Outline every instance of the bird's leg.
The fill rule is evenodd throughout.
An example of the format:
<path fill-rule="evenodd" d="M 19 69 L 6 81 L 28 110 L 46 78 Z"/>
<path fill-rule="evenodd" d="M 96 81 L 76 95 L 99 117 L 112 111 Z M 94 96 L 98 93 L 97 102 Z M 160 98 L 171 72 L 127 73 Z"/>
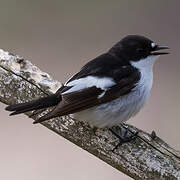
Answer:
<path fill-rule="evenodd" d="M 133 140 L 137 137 L 138 131 L 136 131 L 134 132 L 129 129 L 128 128 L 125 124 L 122 124 L 121 127 L 123 127 L 125 130 L 125 135 L 127 139 L 126 143 L 127 142 L 128 142 L 132 140 Z M 128 136 L 128 131 L 131 135 Z M 129 141 L 128 140 L 129 138 Z"/>
<path fill-rule="evenodd" d="M 114 152 L 115 148 L 116 150 L 118 146 L 124 143 L 129 142 L 136 139 L 138 132 L 139 131 L 134 132 L 130 131 L 126 126 L 122 124 L 121 128 L 121 130 L 119 126 L 110 128 L 109 129 L 113 135 L 114 135 L 119 139 L 119 143 L 117 145 L 113 150 Z"/>

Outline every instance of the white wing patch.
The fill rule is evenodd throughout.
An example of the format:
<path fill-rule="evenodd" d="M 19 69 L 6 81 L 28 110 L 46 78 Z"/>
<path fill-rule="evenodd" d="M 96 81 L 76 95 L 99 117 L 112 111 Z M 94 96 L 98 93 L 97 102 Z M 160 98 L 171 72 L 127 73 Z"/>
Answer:
<path fill-rule="evenodd" d="M 71 93 L 77 91 L 78 91 L 91 87 L 96 86 L 97 88 L 101 88 L 101 89 L 106 91 L 108 88 L 116 84 L 114 80 L 112 78 L 106 77 L 100 78 L 93 76 L 87 76 L 89 77 L 82 78 L 75 80 L 72 81 L 64 85 L 68 86 L 72 86 L 73 87 L 61 94 L 66 94 Z"/>

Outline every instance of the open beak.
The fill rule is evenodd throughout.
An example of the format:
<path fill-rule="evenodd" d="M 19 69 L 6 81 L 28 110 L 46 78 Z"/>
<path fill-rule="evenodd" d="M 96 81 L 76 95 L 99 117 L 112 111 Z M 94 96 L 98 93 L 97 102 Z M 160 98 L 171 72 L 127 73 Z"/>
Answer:
<path fill-rule="evenodd" d="M 151 55 L 165 55 L 170 53 L 168 52 L 159 52 L 159 50 L 169 49 L 168 46 L 164 46 L 156 45 L 152 51 L 151 50 Z M 158 52 L 157 53 L 157 51 L 158 51 Z"/>

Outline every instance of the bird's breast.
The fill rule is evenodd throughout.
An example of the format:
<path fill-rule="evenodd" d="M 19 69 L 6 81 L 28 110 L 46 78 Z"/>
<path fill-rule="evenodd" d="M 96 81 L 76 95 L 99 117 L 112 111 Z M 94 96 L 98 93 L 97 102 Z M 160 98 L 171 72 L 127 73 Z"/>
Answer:
<path fill-rule="evenodd" d="M 139 110 L 143 107 L 147 100 L 149 96 L 151 87 L 152 85 L 152 77 L 151 77 L 147 79 L 141 76 L 140 80 L 134 89 L 128 94 L 117 99 L 111 101 L 107 103 L 102 104 L 74 114 L 74 118 L 78 120 L 88 122 L 91 126 L 100 127 L 98 128 L 111 127 L 121 123 L 128 120 L 130 118 L 139 112 Z"/>

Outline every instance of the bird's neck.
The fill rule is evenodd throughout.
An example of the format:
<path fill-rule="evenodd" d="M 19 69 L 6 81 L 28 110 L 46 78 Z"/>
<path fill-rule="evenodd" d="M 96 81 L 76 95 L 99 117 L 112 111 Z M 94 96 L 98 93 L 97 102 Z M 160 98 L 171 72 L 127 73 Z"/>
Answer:
<path fill-rule="evenodd" d="M 138 69 L 141 75 L 140 82 L 139 80 L 138 86 L 140 89 L 144 89 L 146 91 L 146 95 L 149 94 L 150 91 L 152 86 L 153 80 L 153 66 L 155 62 L 158 57 L 159 56 L 150 56 L 146 58 L 136 62 L 135 61 L 131 61 L 131 65 Z"/>
<path fill-rule="evenodd" d="M 131 65 L 138 69 L 141 73 L 142 72 L 149 74 L 147 73 L 152 73 L 153 67 L 153 66 L 155 62 L 158 58 L 160 56 L 149 56 L 146 58 L 142 59 L 139 61 L 131 61 Z"/>

